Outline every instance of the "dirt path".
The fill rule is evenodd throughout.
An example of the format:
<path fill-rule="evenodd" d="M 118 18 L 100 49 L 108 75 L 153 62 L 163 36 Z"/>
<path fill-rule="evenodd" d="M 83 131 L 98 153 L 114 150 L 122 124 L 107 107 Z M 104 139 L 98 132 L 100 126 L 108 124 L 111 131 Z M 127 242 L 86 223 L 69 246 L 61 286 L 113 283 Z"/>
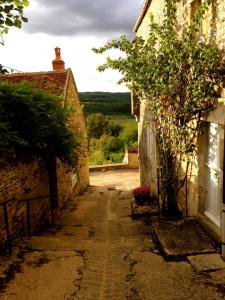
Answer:
<path fill-rule="evenodd" d="M 19 300 L 61 300 L 65 299 L 70 300 L 80 299 L 85 300 L 153 300 L 194 299 L 199 300 L 204 299 L 225 299 L 222 294 L 210 285 L 207 277 L 200 276 L 193 272 L 191 266 L 185 262 L 166 262 L 159 254 L 152 240 L 150 226 L 141 221 L 133 221 L 130 216 L 130 194 L 128 189 L 138 185 L 138 172 L 129 170 L 117 170 L 119 171 L 97 172 L 91 173 L 91 185 L 85 194 L 75 199 L 70 201 L 58 220 L 56 226 L 39 236 L 32 237 L 30 241 L 27 241 L 8 273 L 8 277 L 4 274 L 0 279 L 0 299 Z"/>

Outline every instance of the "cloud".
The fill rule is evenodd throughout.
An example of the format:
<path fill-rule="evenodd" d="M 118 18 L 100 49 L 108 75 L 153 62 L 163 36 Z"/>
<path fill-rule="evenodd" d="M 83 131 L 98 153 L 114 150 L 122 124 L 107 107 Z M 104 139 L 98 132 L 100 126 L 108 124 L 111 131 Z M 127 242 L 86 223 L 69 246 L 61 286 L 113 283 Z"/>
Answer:
<path fill-rule="evenodd" d="M 38 0 L 35 5 L 30 7 L 25 14 L 29 18 L 29 22 L 23 27 L 27 32 L 34 33 L 45 33 L 54 36 L 94 36 L 98 37 L 109 36 L 109 38 L 116 37 L 122 34 L 129 36 L 131 35 L 135 22 L 140 10 L 142 0 L 96 0 L 98 1 L 88 0 Z"/>

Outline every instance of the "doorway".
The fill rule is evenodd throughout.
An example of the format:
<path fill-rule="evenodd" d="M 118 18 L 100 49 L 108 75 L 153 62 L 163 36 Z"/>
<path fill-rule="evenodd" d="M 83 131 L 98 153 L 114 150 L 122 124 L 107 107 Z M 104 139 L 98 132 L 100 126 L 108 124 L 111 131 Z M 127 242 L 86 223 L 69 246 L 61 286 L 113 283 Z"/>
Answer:
<path fill-rule="evenodd" d="M 221 177 L 220 158 L 220 134 L 219 125 L 215 123 L 210 123 L 208 129 L 208 137 L 206 163 L 206 188 L 205 209 L 204 213 L 216 226 L 220 227 L 221 218 L 220 215 L 220 205 L 221 201 L 220 184 Z"/>

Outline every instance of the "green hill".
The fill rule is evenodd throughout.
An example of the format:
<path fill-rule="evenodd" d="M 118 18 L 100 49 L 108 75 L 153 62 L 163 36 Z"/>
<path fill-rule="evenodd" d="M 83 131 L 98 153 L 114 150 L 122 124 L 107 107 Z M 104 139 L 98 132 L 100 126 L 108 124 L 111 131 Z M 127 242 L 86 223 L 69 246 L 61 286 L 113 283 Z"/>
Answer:
<path fill-rule="evenodd" d="M 120 93 L 100 92 L 79 92 L 82 104 L 84 104 L 84 111 L 88 114 L 101 112 L 105 115 L 130 115 L 131 113 L 130 93 Z"/>

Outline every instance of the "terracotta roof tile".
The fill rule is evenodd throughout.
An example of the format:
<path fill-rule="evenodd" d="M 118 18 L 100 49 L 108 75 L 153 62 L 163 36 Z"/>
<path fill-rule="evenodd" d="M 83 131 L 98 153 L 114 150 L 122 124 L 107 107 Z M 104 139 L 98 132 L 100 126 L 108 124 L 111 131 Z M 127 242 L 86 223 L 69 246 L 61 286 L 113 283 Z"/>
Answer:
<path fill-rule="evenodd" d="M 66 86 L 68 71 L 70 70 L 66 69 L 68 70 L 55 71 L 43 72 L 21 73 L 17 73 L 0 75 L 0 81 L 6 81 L 12 83 L 19 83 L 23 81 L 27 81 L 31 83 L 36 88 L 58 95 L 62 95 L 64 92 Z"/>

